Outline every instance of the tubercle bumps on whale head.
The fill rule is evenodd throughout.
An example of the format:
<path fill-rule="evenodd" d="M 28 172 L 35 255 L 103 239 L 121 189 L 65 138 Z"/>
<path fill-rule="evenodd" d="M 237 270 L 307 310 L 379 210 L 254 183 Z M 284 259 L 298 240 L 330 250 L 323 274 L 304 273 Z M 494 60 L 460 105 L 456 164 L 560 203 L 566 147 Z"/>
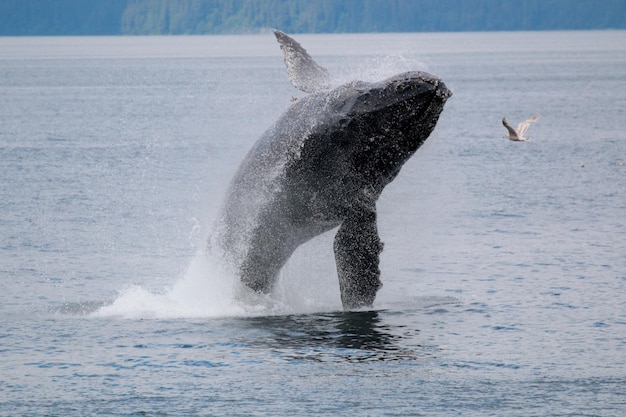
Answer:
<path fill-rule="evenodd" d="M 452 96 L 452 92 L 441 79 L 425 72 L 413 71 L 400 74 L 379 82 L 371 83 L 356 81 L 340 87 L 336 91 L 350 91 L 342 100 L 341 106 L 347 115 L 351 117 L 382 112 L 399 105 L 404 107 L 403 115 L 410 117 L 415 113 L 422 112 L 433 103 L 443 105 L 448 98 Z"/>
<path fill-rule="evenodd" d="M 415 94 L 421 94 L 432 90 L 435 96 L 441 99 L 446 100 L 454 94 L 440 78 L 422 71 L 411 71 L 394 76 L 379 83 L 381 86 L 381 92 L 396 96 L 400 99 L 405 99 Z"/>

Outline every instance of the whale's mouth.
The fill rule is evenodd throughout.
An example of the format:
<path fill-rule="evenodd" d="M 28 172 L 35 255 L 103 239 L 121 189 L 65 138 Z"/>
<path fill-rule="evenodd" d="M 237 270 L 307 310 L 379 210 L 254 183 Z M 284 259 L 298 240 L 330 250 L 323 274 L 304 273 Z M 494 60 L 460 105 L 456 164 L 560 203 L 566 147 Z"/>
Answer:
<path fill-rule="evenodd" d="M 453 91 L 447 87 L 443 81 L 439 79 L 436 81 L 435 88 L 435 96 L 444 102 L 453 96 Z"/>

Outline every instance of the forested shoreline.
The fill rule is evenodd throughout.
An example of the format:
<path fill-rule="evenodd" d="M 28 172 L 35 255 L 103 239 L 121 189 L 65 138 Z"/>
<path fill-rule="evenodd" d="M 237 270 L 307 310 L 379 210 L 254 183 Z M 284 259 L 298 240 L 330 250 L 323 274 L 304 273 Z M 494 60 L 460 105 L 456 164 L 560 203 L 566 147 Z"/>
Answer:
<path fill-rule="evenodd" d="M 565 30 L 626 29 L 626 1 L 621 0 L 349 0 L 63 0 L 0 0 L 0 36 L 110 35 L 161 35 L 257 33 L 276 28 L 292 33 L 422 32 L 453 31 Z"/>

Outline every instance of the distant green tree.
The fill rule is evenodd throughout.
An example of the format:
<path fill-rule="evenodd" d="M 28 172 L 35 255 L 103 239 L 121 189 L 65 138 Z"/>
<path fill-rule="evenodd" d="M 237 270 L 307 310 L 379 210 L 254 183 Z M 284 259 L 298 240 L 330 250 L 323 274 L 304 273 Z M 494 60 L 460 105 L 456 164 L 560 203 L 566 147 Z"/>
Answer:
<path fill-rule="evenodd" d="M 119 35 L 121 16 L 127 6 L 128 0 L 100 0 L 96 1 L 84 0 L 0 0 L 0 35 L 9 36 L 32 35 Z"/>

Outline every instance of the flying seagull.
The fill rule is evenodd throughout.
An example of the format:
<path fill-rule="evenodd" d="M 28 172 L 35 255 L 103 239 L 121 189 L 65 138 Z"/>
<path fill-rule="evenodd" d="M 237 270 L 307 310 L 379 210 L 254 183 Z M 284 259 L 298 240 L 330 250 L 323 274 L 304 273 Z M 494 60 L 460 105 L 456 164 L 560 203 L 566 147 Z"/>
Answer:
<path fill-rule="evenodd" d="M 508 136 L 504 136 L 512 141 L 526 141 L 530 140 L 530 137 L 523 137 L 528 128 L 530 124 L 538 120 L 541 116 L 535 116 L 519 123 L 517 130 L 513 129 L 509 124 L 505 118 L 503 118 L 502 123 L 508 131 Z"/>

